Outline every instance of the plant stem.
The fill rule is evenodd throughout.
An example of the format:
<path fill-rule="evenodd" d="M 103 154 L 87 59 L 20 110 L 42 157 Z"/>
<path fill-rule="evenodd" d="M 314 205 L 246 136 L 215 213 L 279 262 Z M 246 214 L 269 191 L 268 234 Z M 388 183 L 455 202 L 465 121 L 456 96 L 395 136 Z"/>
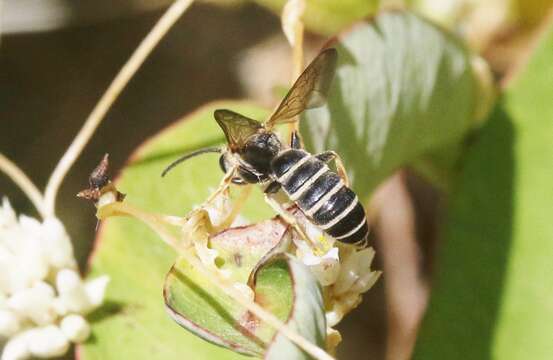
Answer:
<path fill-rule="evenodd" d="M 296 25 L 295 41 L 293 48 L 293 71 L 294 81 L 300 76 L 303 71 L 304 63 L 303 45 L 304 31 L 304 25 L 300 20 Z"/>
<path fill-rule="evenodd" d="M 0 171 L 4 172 L 8 177 L 14 181 L 14 182 L 29 199 L 33 204 L 42 217 L 45 218 L 46 214 L 44 206 L 44 200 L 42 195 L 38 189 L 34 184 L 18 166 L 6 157 L 0 152 Z"/>
<path fill-rule="evenodd" d="M 298 20 L 294 26 L 294 39 L 292 51 L 293 71 L 293 77 L 292 84 L 300 76 L 303 71 L 304 63 L 303 43 L 304 37 L 304 25 L 302 21 L 300 16 Z M 295 131 L 298 131 L 299 125 L 300 116 L 298 114 L 295 118 L 295 121 L 291 122 L 289 126 L 289 130 L 290 134 Z M 305 4 L 303 1 L 299 1 L 297 6 L 301 8 L 305 8 Z"/>
<path fill-rule="evenodd" d="M 83 126 L 58 163 L 51 176 L 46 187 L 45 194 L 45 207 L 46 213 L 53 216 L 55 212 L 55 207 L 56 197 L 61 184 L 67 173 L 82 151 L 114 102 L 148 56 L 163 37 L 193 2 L 193 0 L 176 0 L 166 11 L 143 40 L 128 60 L 121 69 L 92 111 L 86 120 Z"/>
<path fill-rule="evenodd" d="M 234 201 L 233 206 L 231 212 L 225 221 L 220 225 L 216 228 L 223 230 L 230 227 L 234 221 L 240 213 L 243 207 L 250 195 L 253 187 L 250 185 L 245 185 L 241 190 L 240 194 L 236 200 Z"/>
<path fill-rule="evenodd" d="M 129 216 L 141 221 L 146 224 L 168 245 L 173 248 L 176 252 L 180 253 L 182 250 L 179 246 L 178 240 L 174 238 L 164 226 L 165 224 L 174 225 L 171 223 L 167 223 L 164 215 L 160 215 L 147 213 L 125 202 L 115 202 L 108 205 L 103 206 L 98 209 L 97 215 L 98 219 L 102 220 L 114 216 Z"/>

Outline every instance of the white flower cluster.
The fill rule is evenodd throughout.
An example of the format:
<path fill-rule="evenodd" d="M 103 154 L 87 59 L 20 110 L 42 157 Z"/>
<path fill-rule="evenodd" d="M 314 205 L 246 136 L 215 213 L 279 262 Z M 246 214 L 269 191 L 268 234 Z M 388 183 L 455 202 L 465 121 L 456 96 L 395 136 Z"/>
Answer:
<path fill-rule="evenodd" d="M 359 305 L 362 299 L 361 295 L 370 289 L 380 276 L 381 272 L 371 270 L 371 264 L 374 257 L 374 251 L 371 247 L 357 251 L 350 246 L 342 246 L 332 238 L 310 223 L 303 221 L 307 236 L 317 243 L 328 244 L 329 250 L 319 256 L 314 254 L 311 247 L 304 241 L 296 238 L 295 243 L 297 247 L 296 255 L 303 263 L 309 267 L 325 291 L 325 302 L 327 325 L 333 328 L 349 312 Z"/>
<path fill-rule="evenodd" d="M 61 222 L 55 218 L 48 218 L 41 223 L 35 219 L 22 215 L 18 219 L 8 200 L 4 198 L 0 210 L 0 344 L 4 343 L 1 360 L 15 360 L 26 359 L 31 357 L 48 358 L 66 354 L 71 342 L 80 343 L 87 339 L 90 333 L 90 327 L 84 316 L 102 303 L 106 286 L 109 280 L 106 275 L 84 283 L 77 270 L 71 242 Z"/>

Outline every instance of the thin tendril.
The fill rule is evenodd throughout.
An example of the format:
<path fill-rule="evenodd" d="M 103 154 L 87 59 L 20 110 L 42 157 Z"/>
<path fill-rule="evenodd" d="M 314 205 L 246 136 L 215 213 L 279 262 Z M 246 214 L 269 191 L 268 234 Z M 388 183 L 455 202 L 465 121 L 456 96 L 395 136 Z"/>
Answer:
<path fill-rule="evenodd" d="M 46 214 L 44 207 L 44 200 L 42 195 L 38 189 L 20 168 L 14 163 L 6 157 L 0 152 L 0 171 L 4 172 L 21 190 L 29 199 L 33 204 L 42 217 L 45 218 Z"/>
<path fill-rule="evenodd" d="M 176 0 L 167 10 L 140 44 L 129 59 L 121 69 L 90 114 L 85 123 L 55 168 L 48 182 L 45 192 L 45 209 L 48 215 L 54 215 L 56 198 L 58 192 L 61 184 L 67 173 L 78 157 L 90 139 L 112 105 L 124 88 L 140 67 L 148 56 L 163 37 L 192 3 L 194 0 Z"/>

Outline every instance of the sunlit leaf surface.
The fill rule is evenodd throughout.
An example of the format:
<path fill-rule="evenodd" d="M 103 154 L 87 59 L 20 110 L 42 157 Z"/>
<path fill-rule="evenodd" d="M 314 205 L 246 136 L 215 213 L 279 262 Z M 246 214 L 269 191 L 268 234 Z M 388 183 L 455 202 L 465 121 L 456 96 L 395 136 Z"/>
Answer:
<path fill-rule="evenodd" d="M 370 22 L 358 24 L 351 31 L 340 36 L 335 44 L 339 54 L 336 76 L 329 93 L 328 106 L 306 112 L 301 125 L 308 149 L 318 152 L 330 149 L 337 151 L 344 159 L 355 189 L 361 197 L 366 198 L 376 185 L 398 168 L 437 148 L 459 141 L 471 126 L 476 102 L 475 85 L 467 51 L 458 41 L 438 28 L 415 15 L 403 12 L 384 12 Z"/>

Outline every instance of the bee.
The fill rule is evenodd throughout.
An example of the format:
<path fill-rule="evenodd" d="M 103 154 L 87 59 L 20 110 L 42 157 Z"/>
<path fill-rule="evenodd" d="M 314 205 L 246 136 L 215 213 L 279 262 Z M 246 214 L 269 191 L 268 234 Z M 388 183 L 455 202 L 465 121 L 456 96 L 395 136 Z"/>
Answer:
<path fill-rule="evenodd" d="M 364 209 L 357 196 L 349 187 L 349 182 L 342 161 L 333 150 L 314 155 L 303 149 L 299 135 L 296 130 L 291 133 L 289 146 L 280 141 L 273 128 L 277 125 L 296 121 L 296 117 L 305 110 L 324 105 L 335 71 L 338 51 L 330 47 L 319 54 L 298 78 L 280 104 L 266 122 L 262 123 L 227 109 L 219 109 L 214 112 L 214 118 L 225 134 L 227 145 L 223 148 L 205 148 L 185 155 L 168 166 L 162 174 L 163 176 L 176 165 L 194 156 L 210 152 L 220 153 L 219 165 L 226 174 L 218 190 L 222 191 L 232 183 L 237 185 L 260 184 L 264 186 L 265 199 L 281 216 L 297 230 L 304 239 L 309 240 L 295 219 L 279 202 L 274 199 L 274 195 L 281 189 L 287 196 L 303 213 L 308 220 L 329 235 L 341 242 L 362 247 L 366 245 L 369 230 Z M 334 160 L 336 164 L 337 172 L 330 169 L 327 163 Z"/>

